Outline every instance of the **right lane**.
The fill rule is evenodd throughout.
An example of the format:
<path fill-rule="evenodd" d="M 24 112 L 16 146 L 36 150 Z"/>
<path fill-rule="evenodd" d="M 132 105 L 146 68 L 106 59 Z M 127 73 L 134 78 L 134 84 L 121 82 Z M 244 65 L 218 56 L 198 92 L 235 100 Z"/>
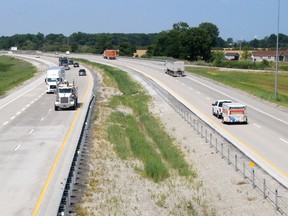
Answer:
<path fill-rule="evenodd" d="M 288 135 L 287 131 L 288 120 L 287 109 L 282 109 L 240 91 L 194 75 L 187 73 L 187 77 L 172 77 L 164 73 L 163 63 L 150 61 L 119 58 L 116 60 L 104 60 L 101 56 L 85 55 L 77 55 L 77 57 L 89 59 L 89 60 L 116 66 L 125 70 L 135 70 L 148 76 L 169 91 L 207 122 L 248 156 L 257 163 L 265 170 L 287 187 L 288 185 L 288 159 L 286 155 L 288 151 Z M 212 115 L 211 104 L 218 99 L 229 99 L 243 103 L 248 104 L 248 125 L 223 125 L 220 120 Z"/>

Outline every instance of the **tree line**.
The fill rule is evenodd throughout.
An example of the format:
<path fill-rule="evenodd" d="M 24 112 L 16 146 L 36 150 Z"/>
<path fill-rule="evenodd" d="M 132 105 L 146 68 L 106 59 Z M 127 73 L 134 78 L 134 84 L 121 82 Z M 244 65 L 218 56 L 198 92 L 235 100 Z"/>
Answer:
<path fill-rule="evenodd" d="M 11 36 L 0 36 L 0 49 L 9 50 L 11 46 L 16 46 L 21 50 L 27 50 L 56 51 L 63 52 L 68 51 L 82 53 L 89 53 L 102 54 L 105 49 L 115 49 L 119 50 L 119 55 L 128 56 L 132 56 L 136 49 L 147 49 L 147 56 L 164 56 L 182 59 L 193 60 L 202 59 L 209 62 L 211 55 L 211 50 L 216 49 L 231 48 L 238 49 L 241 47 L 246 47 L 246 49 L 267 48 L 275 49 L 277 36 L 273 34 L 262 39 L 254 39 L 250 41 L 241 40 L 235 41 L 231 38 L 225 40 L 219 36 L 219 30 L 217 26 L 211 23 L 202 23 L 197 27 L 190 27 L 185 21 L 173 24 L 172 29 L 151 34 L 137 33 L 128 34 L 120 33 L 104 33 L 92 34 L 80 32 L 74 33 L 69 36 L 61 34 L 51 34 L 45 35 L 41 33 L 35 34 L 18 34 Z M 279 33 L 279 49 L 287 49 L 288 45 L 288 36 Z"/>

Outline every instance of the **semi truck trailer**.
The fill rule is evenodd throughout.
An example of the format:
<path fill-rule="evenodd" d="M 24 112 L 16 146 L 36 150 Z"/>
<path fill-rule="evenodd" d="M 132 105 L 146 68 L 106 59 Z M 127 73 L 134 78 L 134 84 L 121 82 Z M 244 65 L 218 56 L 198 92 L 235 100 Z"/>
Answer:
<path fill-rule="evenodd" d="M 103 58 L 106 59 L 116 59 L 117 53 L 117 51 L 115 50 L 105 50 L 103 54 Z"/>
<path fill-rule="evenodd" d="M 184 62 L 182 61 L 169 61 L 167 60 L 164 65 L 165 67 L 165 73 L 166 73 L 175 77 L 176 76 L 184 76 L 185 74 Z"/>
<path fill-rule="evenodd" d="M 55 92 L 57 83 L 60 83 L 64 81 L 65 77 L 65 68 L 62 66 L 51 66 L 53 67 L 49 67 L 46 72 L 46 76 L 45 80 L 46 86 L 46 93 L 53 93 Z"/>

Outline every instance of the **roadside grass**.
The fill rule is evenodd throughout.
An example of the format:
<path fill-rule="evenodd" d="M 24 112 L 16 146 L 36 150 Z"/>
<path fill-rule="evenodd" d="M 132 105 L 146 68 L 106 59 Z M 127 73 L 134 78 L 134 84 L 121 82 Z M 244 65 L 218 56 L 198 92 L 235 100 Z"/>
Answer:
<path fill-rule="evenodd" d="M 278 73 L 278 87 L 277 89 L 278 95 L 276 99 L 274 95 L 275 81 L 275 73 L 267 72 L 248 72 L 226 71 L 220 71 L 219 69 L 197 68 L 186 68 L 187 71 L 219 82 L 224 84 L 244 91 L 258 97 L 270 102 L 286 107 L 288 107 L 288 91 L 287 87 L 288 79 L 288 73 Z"/>
<path fill-rule="evenodd" d="M 36 69 L 33 65 L 29 63 L 19 59 L 7 56 L 0 56 L 0 95 L 2 95 L 6 92 L 19 85 L 23 82 L 33 77 L 37 70 Z"/>
<path fill-rule="evenodd" d="M 197 177 L 197 175 L 185 160 L 184 156 L 180 150 L 174 145 L 173 140 L 165 131 L 160 121 L 149 112 L 149 103 L 151 102 L 151 98 L 141 86 L 141 85 L 136 82 L 125 72 L 116 68 L 84 60 L 85 63 L 103 71 L 109 78 L 106 78 L 113 87 L 117 88 L 121 91 L 122 95 L 113 96 L 110 101 L 109 107 L 114 110 L 108 119 L 108 139 L 114 146 L 115 151 L 121 159 L 126 159 L 134 157 L 142 161 L 144 165 L 144 175 L 156 182 L 162 181 L 169 177 L 171 169 L 177 171 L 179 175 L 189 177 L 187 176 Z M 127 114 L 116 110 L 119 106 L 128 107 L 134 112 L 131 114 Z"/>

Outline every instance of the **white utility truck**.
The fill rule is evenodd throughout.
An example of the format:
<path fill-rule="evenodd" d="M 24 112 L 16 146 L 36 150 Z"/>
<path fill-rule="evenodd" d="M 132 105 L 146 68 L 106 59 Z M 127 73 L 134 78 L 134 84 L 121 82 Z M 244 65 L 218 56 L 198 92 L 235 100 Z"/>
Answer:
<path fill-rule="evenodd" d="M 165 73 L 166 73 L 175 77 L 176 76 L 184 76 L 185 74 L 184 62 L 182 61 L 169 61 L 167 60 L 164 65 L 165 67 Z"/>
<path fill-rule="evenodd" d="M 71 108 L 75 110 L 77 109 L 78 101 L 78 89 L 74 82 L 71 84 L 66 80 L 62 83 L 57 84 L 57 86 L 55 94 L 56 94 L 56 98 L 54 104 L 55 111 L 57 111 L 59 109 L 64 109 Z"/>
<path fill-rule="evenodd" d="M 222 122 L 223 124 L 228 123 L 243 123 L 247 124 L 248 123 L 247 112 L 247 106 L 243 104 L 237 103 L 224 103 L 222 109 Z"/>
<path fill-rule="evenodd" d="M 218 117 L 216 118 L 222 118 L 222 108 L 224 103 L 232 103 L 232 101 L 230 100 L 225 99 L 221 100 L 218 100 L 214 103 L 212 105 L 212 114 L 216 116 Z"/>
<path fill-rule="evenodd" d="M 47 94 L 49 93 L 53 93 L 55 92 L 57 83 L 60 83 L 64 81 L 65 77 L 65 67 L 61 66 L 51 66 L 53 67 L 49 67 L 46 72 L 46 76 L 45 80 L 46 86 L 46 90 Z"/>

